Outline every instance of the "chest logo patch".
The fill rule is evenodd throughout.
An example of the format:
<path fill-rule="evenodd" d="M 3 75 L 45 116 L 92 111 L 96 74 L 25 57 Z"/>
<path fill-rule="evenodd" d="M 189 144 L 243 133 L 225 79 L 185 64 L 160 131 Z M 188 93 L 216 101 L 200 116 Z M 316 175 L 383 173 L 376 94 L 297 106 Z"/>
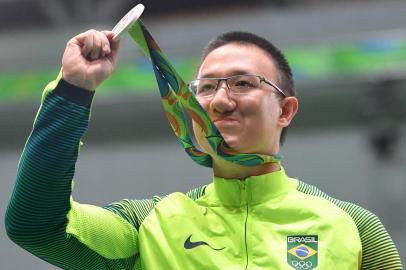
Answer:
<path fill-rule="evenodd" d="M 207 246 L 214 250 L 219 251 L 224 249 L 226 247 L 219 248 L 215 248 L 208 244 L 207 242 L 201 241 L 192 242 L 191 237 L 193 236 L 191 235 L 185 240 L 184 244 L 184 248 L 187 249 L 191 249 L 195 248 L 199 246 Z"/>
<path fill-rule="evenodd" d="M 287 237 L 287 263 L 296 270 L 310 270 L 316 268 L 318 264 L 318 235 L 292 235 Z"/>

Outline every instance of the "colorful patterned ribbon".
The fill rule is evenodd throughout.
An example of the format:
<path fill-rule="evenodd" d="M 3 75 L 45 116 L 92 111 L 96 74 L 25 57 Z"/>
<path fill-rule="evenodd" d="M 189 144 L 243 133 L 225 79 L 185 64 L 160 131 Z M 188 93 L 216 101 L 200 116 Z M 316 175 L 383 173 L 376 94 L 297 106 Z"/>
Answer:
<path fill-rule="evenodd" d="M 163 106 L 166 112 L 167 117 L 175 134 L 187 153 L 194 161 L 203 166 L 212 167 L 212 157 L 208 154 L 197 149 L 191 139 L 186 119 L 185 120 L 184 111 L 200 126 L 210 146 L 217 155 L 228 161 L 241 165 L 252 166 L 264 163 L 275 162 L 280 162 L 280 156 L 270 156 L 258 154 L 247 154 L 239 153 L 229 147 L 223 138 L 220 133 L 188 87 L 163 53 L 140 19 L 129 30 L 130 35 L 136 43 L 140 46 L 144 53 L 151 61 L 161 95 Z"/>

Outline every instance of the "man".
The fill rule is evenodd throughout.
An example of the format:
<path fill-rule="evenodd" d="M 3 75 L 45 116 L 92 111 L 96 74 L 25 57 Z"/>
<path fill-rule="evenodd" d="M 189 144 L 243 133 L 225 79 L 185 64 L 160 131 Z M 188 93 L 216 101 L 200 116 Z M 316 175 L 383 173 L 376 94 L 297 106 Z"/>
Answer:
<path fill-rule="evenodd" d="M 46 88 L 42 105 L 20 161 L 15 189 L 6 214 L 6 228 L 11 239 L 32 253 L 64 269 L 300 269 L 403 269 L 398 253 L 390 237 L 377 217 L 359 206 L 331 198 L 316 188 L 287 176 L 279 162 L 250 166 L 235 165 L 224 160 L 212 151 L 198 125 L 194 124 L 194 131 L 199 144 L 213 159 L 213 183 L 194 189 L 186 194 L 174 193 L 164 197 L 156 196 L 148 200 L 124 200 L 102 207 L 80 204 L 71 199 L 72 180 L 81 138 L 87 129 L 92 98 L 96 87 L 114 71 L 120 43 L 112 41 L 113 33 L 90 30 L 75 37 L 68 42 L 62 61 L 63 70 L 58 79 Z M 209 44 L 205 51 L 195 80 L 191 83 L 191 90 L 230 146 L 238 152 L 274 155 L 279 152 L 281 137 L 297 112 L 298 102 L 294 95 L 292 74 L 283 54 L 268 41 L 250 33 L 232 32 L 220 36 Z"/>

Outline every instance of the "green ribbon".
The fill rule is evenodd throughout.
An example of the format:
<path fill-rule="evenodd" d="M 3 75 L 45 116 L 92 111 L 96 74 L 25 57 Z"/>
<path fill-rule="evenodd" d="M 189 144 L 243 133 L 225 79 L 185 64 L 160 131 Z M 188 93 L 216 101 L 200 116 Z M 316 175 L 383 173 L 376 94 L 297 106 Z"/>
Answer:
<path fill-rule="evenodd" d="M 185 112 L 200 126 L 210 146 L 217 155 L 230 162 L 241 165 L 249 166 L 280 161 L 280 156 L 271 156 L 259 154 L 247 154 L 239 153 L 229 147 L 220 133 L 188 87 L 187 85 L 163 53 L 141 20 L 139 20 L 129 29 L 129 33 L 132 38 L 141 48 L 144 53 L 151 61 L 158 85 L 163 106 L 166 112 L 167 117 L 176 136 L 188 155 L 197 163 L 203 166 L 212 167 L 212 157 L 208 154 L 199 150 L 194 144 L 190 136 L 187 122 L 184 113 Z"/>

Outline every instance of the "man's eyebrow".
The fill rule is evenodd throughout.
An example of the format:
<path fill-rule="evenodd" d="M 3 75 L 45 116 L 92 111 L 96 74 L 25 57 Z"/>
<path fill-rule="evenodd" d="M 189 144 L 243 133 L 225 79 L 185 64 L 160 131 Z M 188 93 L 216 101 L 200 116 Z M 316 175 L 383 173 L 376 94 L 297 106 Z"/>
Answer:
<path fill-rule="evenodd" d="M 233 70 L 230 72 L 228 72 L 226 77 L 234 76 L 237 75 L 241 75 L 252 74 L 252 72 L 250 72 L 247 70 L 239 69 L 235 69 L 237 70 Z M 211 72 L 207 73 L 203 73 L 199 78 L 219 78 L 219 76 L 216 76 L 216 73 L 212 73 Z"/>

